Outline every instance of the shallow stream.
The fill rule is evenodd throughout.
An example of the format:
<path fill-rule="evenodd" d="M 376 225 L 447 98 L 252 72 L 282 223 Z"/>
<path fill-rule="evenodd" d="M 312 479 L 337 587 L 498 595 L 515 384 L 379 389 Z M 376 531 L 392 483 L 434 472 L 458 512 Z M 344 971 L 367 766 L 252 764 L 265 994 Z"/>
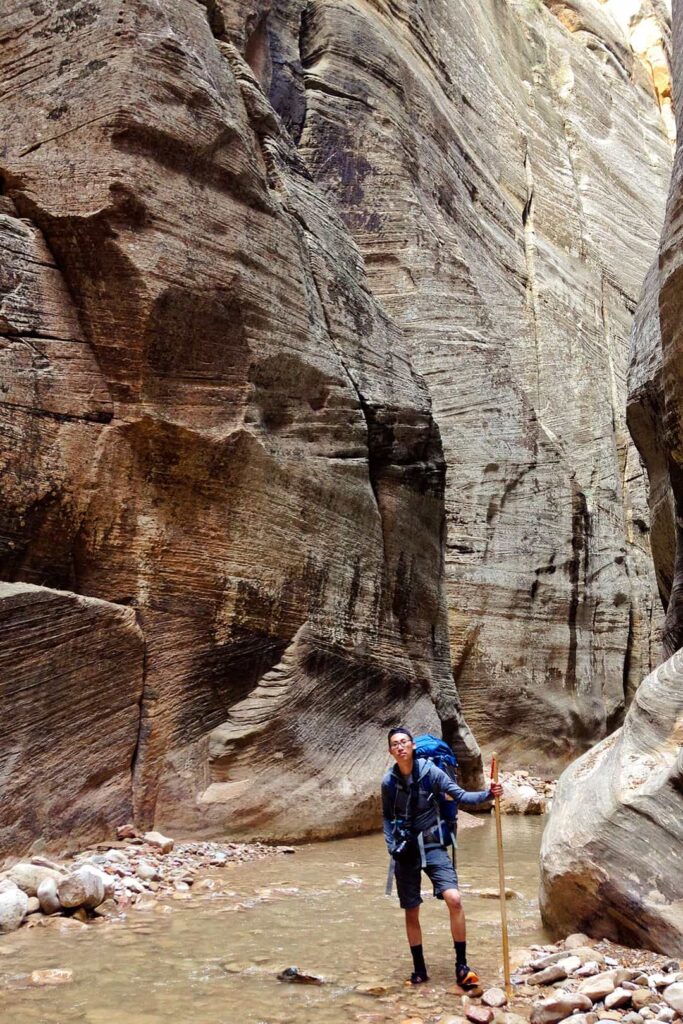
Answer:
<path fill-rule="evenodd" d="M 219 869 L 212 876 L 217 887 L 189 899 L 167 900 L 148 910 L 130 909 L 124 921 L 63 929 L 57 921 L 48 927 L 26 928 L 0 939 L 0 1021 L 4 1024 L 280 1024 L 339 1024 L 350 1021 L 397 1021 L 416 1016 L 426 1021 L 458 1010 L 461 1001 L 447 989 L 453 984 L 453 954 L 445 906 L 423 892 L 422 926 L 431 983 L 415 991 L 403 987 L 411 965 L 397 900 L 384 897 L 387 858 L 382 838 L 378 835 L 300 847 L 295 854 Z M 468 924 L 468 958 L 488 985 L 500 981 L 500 924 L 498 901 L 477 895 L 475 890 L 497 888 L 495 825 L 491 818 L 460 833 L 458 865 Z M 537 910 L 538 854 L 544 818 L 504 818 L 507 884 L 520 895 L 507 901 L 511 947 L 545 940 Z M 58 986 L 30 987 L 30 972 L 47 968 L 72 969 L 73 981 Z M 277 973 L 291 964 L 327 979 L 321 986 L 278 982 Z M 367 986 L 374 994 L 357 991 Z"/>

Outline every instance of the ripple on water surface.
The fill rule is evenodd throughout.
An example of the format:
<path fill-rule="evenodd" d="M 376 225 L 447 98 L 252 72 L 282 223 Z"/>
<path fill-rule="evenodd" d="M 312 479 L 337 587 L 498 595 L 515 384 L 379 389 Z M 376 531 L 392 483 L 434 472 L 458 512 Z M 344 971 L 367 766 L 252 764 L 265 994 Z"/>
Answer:
<path fill-rule="evenodd" d="M 291 1024 L 394 1020 L 417 1015 L 424 1020 L 459 1008 L 459 1000 L 446 991 L 452 983 L 453 956 L 445 906 L 426 895 L 422 916 L 425 950 L 432 981 L 420 991 L 406 990 L 402 984 L 411 967 L 397 898 L 384 897 L 387 859 L 381 835 L 302 847 L 295 856 L 274 858 L 228 868 L 217 874 L 220 891 L 159 906 L 155 910 L 131 911 L 123 923 L 104 923 L 63 934 L 54 927 L 25 929 L 0 941 L 0 1019 L 3 1024 L 192 1024 Z M 500 952 L 499 902 L 475 895 L 475 890 L 497 887 L 495 825 L 489 818 L 480 826 L 460 832 L 458 864 L 468 923 L 469 958 L 489 984 L 499 981 Z M 538 852 L 544 821 L 540 818 L 504 818 L 507 884 L 520 895 L 507 903 L 512 947 L 545 940 L 537 910 Z M 73 971 L 72 983 L 39 988 L 27 986 L 31 970 L 62 967 Z M 281 983 L 276 974 L 290 964 L 325 978 L 323 986 Z"/>

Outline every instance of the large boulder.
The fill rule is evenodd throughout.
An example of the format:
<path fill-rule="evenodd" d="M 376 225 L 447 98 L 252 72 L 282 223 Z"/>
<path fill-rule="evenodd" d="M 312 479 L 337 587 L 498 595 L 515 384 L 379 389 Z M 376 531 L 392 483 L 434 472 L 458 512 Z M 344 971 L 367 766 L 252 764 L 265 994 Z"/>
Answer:
<path fill-rule="evenodd" d="M 133 609 L 32 585 L 0 583 L 0 692 L 5 713 L 0 739 L 0 761 L 12 767 L 3 778 L 3 799 L 0 803 L 0 856 L 25 854 L 38 840 L 45 847 L 59 848 L 67 837 L 75 844 L 93 842 L 112 834 L 117 822 L 131 816 L 133 795 L 130 767 L 138 739 L 139 705 L 143 688 L 143 642 Z M 32 897 L 43 878 L 60 876 L 50 867 L 20 862 L 9 870 L 9 876 Z"/>
<path fill-rule="evenodd" d="M 483 781 L 478 749 L 464 723 L 451 669 L 444 584 L 444 459 L 426 385 L 409 363 L 404 335 L 372 296 L 358 249 L 331 204 L 320 192 L 260 87 L 268 64 L 265 28 L 232 44 L 221 27 L 216 3 L 93 0 L 85 5 L 17 4 L 4 16 L 0 79 L 3 87 L 0 226 L 7 266 L 0 297 L 7 338 L 2 351 L 0 575 L 70 590 L 135 609 L 145 644 L 145 681 L 135 756 L 119 757 L 117 772 L 133 767 L 136 825 L 290 837 L 365 830 L 379 820 L 378 780 L 386 766 L 386 725 L 405 719 L 416 729 L 443 730 L 458 748 L 464 781 L 478 788 Z M 240 3 L 231 16 L 255 19 Z M 95 777 L 82 798 L 98 792 Z"/>
<path fill-rule="evenodd" d="M 93 909 L 102 904 L 107 896 L 103 873 L 90 865 L 83 865 L 68 875 L 59 882 L 58 889 L 58 896 L 61 906 L 65 908 L 76 908 L 81 906 Z"/>
<path fill-rule="evenodd" d="M 15 864 L 6 872 L 6 876 L 30 897 L 37 896 L 41 882 L 47 879 L 58 880 L 61 875 L 59 871 L 46 866 L 25 862 L 20 862 Z"/>
<path fill-rule="evenodd" d="M 21 924 L 29 909 L 29 898 L 22 890 L 15 886 L 11 886 L 0 891 L 0 934 L 16 930 Z"/>
<path fill-rule="evenodd" d="M 541 847 L 541 910 L 545 923 L 559 935 L 579 929 L 586 933 L 669 954 L 683 956 L 683 876 L 680 859 L 683 840 L 683 651 L 679 651 L 649 676 L 638 689 L 623 728 L 577 760 L 561 775 Z"/>

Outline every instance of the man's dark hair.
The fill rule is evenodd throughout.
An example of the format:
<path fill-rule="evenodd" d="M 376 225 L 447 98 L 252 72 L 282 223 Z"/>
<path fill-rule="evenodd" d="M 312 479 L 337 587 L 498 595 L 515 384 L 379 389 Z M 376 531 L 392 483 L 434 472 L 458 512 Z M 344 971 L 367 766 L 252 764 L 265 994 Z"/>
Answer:
<path fill-rule="evenodd" d="M 414 739 L 412 733 L 407 728 L 403 727 L 396 727 L 389 730 L 388 735 L 388 744 L 390 747 L 392 736 L 396 734 L 404 734 L 408 736 L 414 743 Z"/>

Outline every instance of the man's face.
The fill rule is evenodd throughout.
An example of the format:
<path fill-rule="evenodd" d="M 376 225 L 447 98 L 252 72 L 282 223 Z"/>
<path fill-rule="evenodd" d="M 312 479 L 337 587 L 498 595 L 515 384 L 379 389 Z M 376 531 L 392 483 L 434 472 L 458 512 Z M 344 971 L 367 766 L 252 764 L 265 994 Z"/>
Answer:
<path fill-rule="evenodd" d="M 400 767 L 409 764 L 412 760 L 415 745 L 413 741 L 407 734 L 401 732 L 392 734 L 389 746 L 390 752 L 399 766 Z"/>

